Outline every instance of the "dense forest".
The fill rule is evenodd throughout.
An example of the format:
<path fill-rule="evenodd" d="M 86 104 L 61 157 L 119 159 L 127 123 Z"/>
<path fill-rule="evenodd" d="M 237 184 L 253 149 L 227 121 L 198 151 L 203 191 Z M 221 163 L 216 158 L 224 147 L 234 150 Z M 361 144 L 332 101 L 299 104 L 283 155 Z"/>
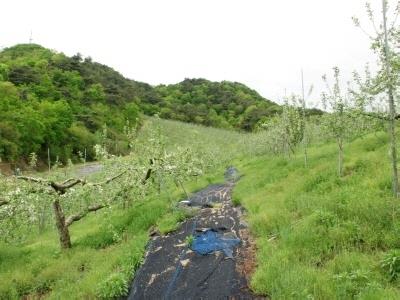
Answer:
<path fill-rule="evenodd" d="M 49 148 L 52 162 L 58 158 L 64 162 L 68 159 L 77 160 L 82 153 L 87 153 L 87 159 L 92 160 L 95 155 L 93 147 L 96 143 L 106 146 L 111 154 L 124 154 L 128 149 L 128 134 L 140 124 L 142 113 L 149 116 L 157 114 L 162 118 L 177 120 L 216 127 L 248 131 L 253 130 L 272 116 L 283 111 L 280 106 L 262 97 L 255 91 L 240 83 L 224 81 L 220 82 L 212 82 L 205 79 L 186 79 L 178 84 L 153 86 L 125 78 L 121 74 L 109 67 L 92 61 L 90 57 L 83 58 L 80 54 L 70 57 L 35 44 L 21 44 L 0 51 L 0 159 L 7 161 L 15 161 L 35 153 L 40 158 L 47 159 Z"/>
<path fill-rule="evenodd" d="M 266 118 L 275 114 L 281 111 L 280 107 L 276 104 L 260 96 L 256 91 L 252 90 L 240 83 L 224 81 L 222 82 L 213 82 L 203 79 L 186 79 L 180 83 L 172 85 L 161 85 L 156 87 L 156 91 L 160 97 L 161 101 L 156 104 L 156 110 L 162 118 L 171 119 L 222 128 L 231 128 L 240 129 L 248 131 L 252 130 L 261 122 Z M 154 105 L 145 105 L 144 112 L 150 112 Z"/>
<path fill-rule="evenodd" d="M 5 49 L 0 54 L 0 157 L 4 160 L 14 160 L 20 157 L 26 157 L 31 153 L 36 153 L 41 157 L 45 157 L 49 147 L 53 161 L 57 155 L 62 159 L 71 158 L 87 149 L 87 158 L 92 159 L 94 155 L 93 145 L 104 142 L 108 139 L 116 141 L 113 151 L 121 152 L 128 146 L 123 131 L 129 121 L 130 127 L 135 126 L 139 116 L 139 109 L 136 102 L 138 97 L 150 97 L 154 90 L 148 85 L 124 79 L 120 74 L 106 66 L 92 62 L 90 58 L 83 59 L 80 55 L 69 57 L 33 44 L 24 44 Z"/>

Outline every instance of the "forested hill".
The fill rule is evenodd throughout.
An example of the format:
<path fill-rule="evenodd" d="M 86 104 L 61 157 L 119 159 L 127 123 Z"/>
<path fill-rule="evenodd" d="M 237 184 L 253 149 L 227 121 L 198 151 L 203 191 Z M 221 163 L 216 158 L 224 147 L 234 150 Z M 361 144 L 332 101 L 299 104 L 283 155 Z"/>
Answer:
<path fill-rule="evenodd" d="M 87 149 L 88 159 L 92 159 L 94 155 L 93 146 L 97 143 L 105 143 L 112 140 L 109 151 L 119 153 L 127 150 L 127 140 L 123 132 L 129 120 L 130 126 L 134 126 L 139 116 L 138 104 L 140 99 L 156 97 L 154 89 L 149 85 L 125 79 L 122 75 L 108 67 L 94 62 L 89 58 L 82 59 L 80 55 L 69 57 L 34 44 L 24 44 L 8 48 L 0 52 L 0 157 L 4 160 L 14 160 L 35 153 L 40 157 L 46 157 L 48 147 L 53 161 L 58 157 L 64 161 L 68 158 L 77 158 L 77 154 Z M 103 129 L 106 123 L 107 130 Z"/>
<path fill-rule="evenodd" d="M 155 88 L 160 98 L 160 102 L 155 104 L 161 118 L 172 119 L 200 124 L 208 126 L 240 129 L 249 131 L 255 128 L 257 124 L 280 111 L 280 107 L 276 104 L 262 97 L 255 91 L 240 83 L 224 81 L 220 82 L 212 82 L 205 79 L 186 79 L 180 83 L 171 85 L 160 85 Z M 143 108 L 145 112 L 152 112 L 154 105 L 150 104 L 145 104 Z"/>
<path fill-rule="evenodd" d="M 92 61 L 90 57 L 84 58 L 78 54 L 70 57 L 35 44 L 21 44 L 0 51 L 0 159 L 8 161 L 26 158 L 32 153 L 36 153 L 40 158 L 46 158 L 49 147 L 52 161 L 58 157 L 65 162 L 69 158 L 78 160 L 78 153 L 87 151 L 88 159 L 94 159 L 93 145 L 98 144 L 108 144 L 108 150 L 112 153 L 120 154 L 128 150 L 128 142 L 125 134 L 127 122 L 131 128 L 139 121 L 141 113 L 149 115 L 157 114 L 161 117 L 217 127 L 229 128 L 250 131 L 267 118 L 281 110 L 278 105 L 261 97 L 258 93 L 242 84 L 234 82 L 213 82 L 203 79 L 186 79 L 179 84 L 154 86 L 125 78 L 110 67 Z"/>

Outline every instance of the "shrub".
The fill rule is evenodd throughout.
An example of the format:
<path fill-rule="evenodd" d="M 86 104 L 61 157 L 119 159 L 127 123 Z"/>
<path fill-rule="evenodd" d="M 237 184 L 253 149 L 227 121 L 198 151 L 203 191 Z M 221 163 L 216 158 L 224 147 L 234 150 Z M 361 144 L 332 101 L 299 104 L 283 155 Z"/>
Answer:
<path fill-rule="evenodd" d="M 343 297 L 352 296 L 352 297 L 356 296 L 361 293 L 362 290 L 371 285 L 369 277 L 369 272 L 361 270 L 357 270 L 349 272 L 344 272 L 334 276 L 334 278 L 337 284 L 338 291 L 338 295 L 340 295 Z"/>
<path fill-rule="evenodd" d="M 115 273 L 113 274 L 112 274 L 105 280 L 98 285 L 96 294 L 99 298 L 106 299 L 110 299 L 119 297 L 126 296 L 128 292 L 128 281 L 123 273 Z"/>
<path fill-rule="evenodd" d="M 400 251 L 399 249 L 395 249 L 386 254 L 383 259 L 381 263 L 381 266 L 384 271 L 388 276 L 389 274 L 390 281 L 393 281 L 397 279 L 399 274 L 400 274 Z"/>
<path fill-rule="evenodd" d="M 77 245 L 80 245 L 85 247 L 89 247 L 95 249 L 100 249 L 105 248 L 119 241 L 115 238 L 115 232 L 113 231 L 107 230 L 104 225 L 103 227 L 105 228 L 102 228 L 98 231 L 92 234 L 89 234 L 84 237 L 76 242 Z"/>

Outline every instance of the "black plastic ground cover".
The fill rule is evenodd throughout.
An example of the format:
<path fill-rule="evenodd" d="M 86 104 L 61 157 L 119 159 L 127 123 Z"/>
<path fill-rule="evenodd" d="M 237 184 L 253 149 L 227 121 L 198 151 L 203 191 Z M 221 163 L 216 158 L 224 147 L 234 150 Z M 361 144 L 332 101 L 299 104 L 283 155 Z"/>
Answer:
<path fill-rule="evenodd" d="M 233 186 L 233 180 L 229 180 L 223 185 L 215 185 L 207 188 L 207 195 L 213 194 L 220 194 L 216 202 L 220 203 L 218 208 L 204 208 L 194 217 L 184 222 L 177 231 L 166 236 L 155 236 L 150 242 L 143 265 L 138 271 L 132 284 L 128 298 L 136 300 L 143 299 L 235 299 L 260 299 L 249 292 L 246 277 L 239 271 L 238 262 L 243 260 L 242 253 L 244 248 L 248 247 L 247 240 L 240 235 L 246 226 L 241 220 L 241 210 L 232 206 L 230 196 Z M 222 251 L 216 251 L 206 255 L 200 255 L 191 250 L 188 244 L 192 237 L 211 228 L 227 238 L 236 238 L 241 240 L 240 246 L 233 248 L 232 258 L 226 257 Z M 199 194 L 205 191 L 200 191 Z"/>

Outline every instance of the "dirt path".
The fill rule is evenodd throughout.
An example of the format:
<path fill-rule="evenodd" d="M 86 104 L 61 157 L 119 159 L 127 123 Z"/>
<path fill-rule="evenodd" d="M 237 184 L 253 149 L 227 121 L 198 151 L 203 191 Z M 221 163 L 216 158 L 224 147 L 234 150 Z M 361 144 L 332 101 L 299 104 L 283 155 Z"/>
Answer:
<path fill-rule="evenodd" d="M 241 219 L 242 213 L 241 209 L 232 206 L 231 199 L 231 194 L 238 172 L 233 168 L 228 168 L 226 175 L 226 184 L 213 185 L 195 194 L 189 200 L 189 206 L 202 207 L 196 216 L 184 222 L 177 231 L 166 236 L 155 236 L 149 244 L 144 263 L 138 271 L 132 285 L 128 299 L 248 299 L 262 299 L 251 294 L 248 288 L 246 273 L 250 272 L 254 266 L 254 247 L 249 238 L 246 224 Z M 188 237 L 199 238 L 210 229 L 220 237 L 230 239 L 240 239 L 240 244 L 233 248 L 232 258 L 223 251 L 214 251 L 206 255 L 201 255 L 192 250 L 187 241 Z"/>
<path fill-rule="evenodd" d="M 102 170 L 103 166 L 102 164 L 94 162 L 95 163 L 90 163 L 77 167 L 76 172 L 78 176 L 83 177 L 87 176 L 91 174 L 99 172 Z"/>

